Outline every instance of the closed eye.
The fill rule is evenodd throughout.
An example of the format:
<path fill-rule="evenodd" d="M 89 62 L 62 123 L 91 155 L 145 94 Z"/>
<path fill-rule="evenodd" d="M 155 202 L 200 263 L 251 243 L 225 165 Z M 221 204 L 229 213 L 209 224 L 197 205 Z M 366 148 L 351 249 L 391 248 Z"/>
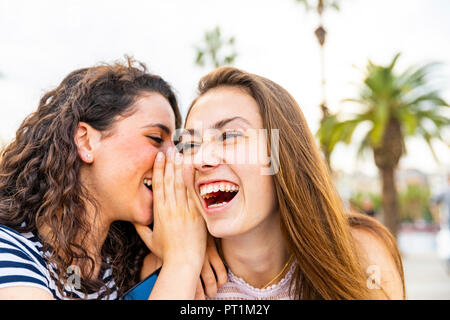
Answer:
<path fill-rule="evenodd" d="M 156 142 L 156 143 L 161 144 L 164 140 L 161 138 L 157 136 L 146 136 L 149 138 Z"/>

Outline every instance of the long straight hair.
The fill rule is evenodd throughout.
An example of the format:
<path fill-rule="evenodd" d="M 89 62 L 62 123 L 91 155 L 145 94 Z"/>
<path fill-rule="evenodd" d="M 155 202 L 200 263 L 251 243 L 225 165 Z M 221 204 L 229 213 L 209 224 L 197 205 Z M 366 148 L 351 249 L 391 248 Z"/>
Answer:
<path fill-rule="evenodd" d="M 322 159 L 312 134 L 297 102 L 286 90 L 271 80 L 230 67 L 222 67 L 204 76 L 200 81 L 198 87 L 198 96 L 190 106 L 189 112 L 199 97 L 212 89 L 220 87 L 237 87 L 243 89 L 257 102 L 264 127 L 268 132 L 268 150 L 271 151 L 271 129 L 279 129 L 279 148 L 278 160 L 271 154 L 273 161 L 279 161 L 279 171 L 273 176 L 280 217 L 282 233 L 289 248 L 296 258 L 294 278 L 291 288 L 296 299 L 373 299 L 377 293 L 368 289 L 366 282 L 367 278 L 358 255 L 355 242 L 351 234 L 351 225 L 364 225 L 365 218 L 355 215 L 352 221 L 344 211 L 342 203 L 335 189 L 327 167 Z M 377 223 L 371 220 L 367 225 L 378 229 Z"/>

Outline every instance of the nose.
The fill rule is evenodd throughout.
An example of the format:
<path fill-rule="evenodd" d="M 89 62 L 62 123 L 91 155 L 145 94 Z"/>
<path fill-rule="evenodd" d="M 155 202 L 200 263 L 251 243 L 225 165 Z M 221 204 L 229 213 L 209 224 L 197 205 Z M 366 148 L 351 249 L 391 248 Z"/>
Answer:
<path fill-rule="evenodd" d="M 163 144 L 160 151 L 161 151 L 165 154 L 167 153 L 168 149 L 175 146 L 173 141 L 171 140 L 166 141 L 168 142 L 163 143 Z"/>
<path fill-rule="evenodd" d="M 220 154 L 217 149 L 217 146 L 213 143 L 203 143 L 198 151 L 194 156 L 193 165 L 196 170 L 201 171 L 208 171 L 218 167 L 221 163 L 221 158 Z"/>

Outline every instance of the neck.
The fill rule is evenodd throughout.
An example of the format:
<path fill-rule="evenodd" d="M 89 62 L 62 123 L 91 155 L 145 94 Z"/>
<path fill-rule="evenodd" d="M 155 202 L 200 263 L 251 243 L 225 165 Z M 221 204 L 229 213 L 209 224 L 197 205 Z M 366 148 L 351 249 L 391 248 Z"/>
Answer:
<path fill-rule="evenodd" d="M 224 258 L 232 272 L 237 276 L 243 279 L 255 288 L 263 288 L 267 284 L 273 280 L 272 284 L 276 284 L 282 279 L 288 268 L 285 268 L 284 272 L 280 274 L 289 258 L 289 254 L 288 249 L 282 235 L 280 227 L 279 214 L 274 214 L 255 228 L 243 234 L 233 237 L 221 239 L 221 245 Z"/>

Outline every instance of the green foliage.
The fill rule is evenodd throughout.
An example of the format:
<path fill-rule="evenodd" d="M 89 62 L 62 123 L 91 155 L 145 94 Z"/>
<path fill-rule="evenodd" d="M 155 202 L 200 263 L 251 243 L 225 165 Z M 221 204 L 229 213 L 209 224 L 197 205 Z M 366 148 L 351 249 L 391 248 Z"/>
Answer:
<path fill-rule="evenodd" d="M 378 147 L 382 141 L 388 121 L 393 118 L 399 121 L 402 131 L 403 137 L 414 136 L 422 137 L 437 160 L 432 144 L 434 138 L 445 142 L 441 136 L 442 130 L 450 125 L 450 120 L 445 114 L 445 109 L 449 107 L 448 103 L 442 98 L 439 91 L 430 85 L 433 70 L 438 64 L 432 63 L 421 66 L 411 66 L 401 73 L 396 73 L 394 69 L 400 54 L 397 54 L 388 66 L 377 65 L 369 61 L 366 67 L 364 80 L 360 88 L 358 98 L 343 100 L 354 102 L 361 106 L 361 112 L 351 116 L 345 115 L 347 120 L 338 120 L 343 114 L 330 115 L 322 123 L 317 133 L 319 141 L 329 141 L 328 147 L 330 154 L 338 142 L 349 144 L 352 140 L 355 129 L 363 123 L 371 123 L 370 129 L 365 134 L 359 145 L 358 156 L 365 150 Z"/>
<path fill-rule="evenodd" d="M 411 222 L 422 219 L 428 222 L 432 222 L 433 218 L 429 209 L 430 191 L 428 187 L 423 185 L 411 184 L 406 187 L 406 189 L 400 191 L 398 196 L 399 198 L 399 220 L 406 222 Z M 375 212 L 380 212 L 383 210 L 382 197 L 379 193 L 370 193 L 358 191 L 353 194 L 352 195 L 349 200 L 351 204 L 360 210 L 363 210 L 363 203 L 366 199 L 370 199 L 373 204 Z"/>
<path fill-rule="evenodd" d="M 207 31 L 204 36 L 203 42 L 200 46 L 196 46 L 197 55 L 196 56 L 195 64 L 202 67 L 209 63 L 215 68 L 226 65 L 232 65 L 237 57 L 237 53 L 235 50 L 235 38 L 231 37 L 227 39 L 222 38 L 220 27 L 216 26 L 213 30 Z"/>
<path fill-rule="evenodd" d="M 363 203 L 366 199 L 370 199 L 371 203 L 372 201 L 373 207 L 375 212 L 380 212 L 382 209 L 382 196 L 377 193 L 370 193 L 358 191 L 351 196 L 349 200 L 351 204 L 360 210 L 363 210 Z"/>
<path fill-rule="evenodd" d="M 429 188 L 425 186 L 412 184 L 407 186 L 406 190 L 399 193 L 400 219 L 404 221 L 413 221 L 419 219 L 423 219 L 429 222 L 433 221 L 432 220 L 432 216 L 429 210 L 430 193 Z"/>

